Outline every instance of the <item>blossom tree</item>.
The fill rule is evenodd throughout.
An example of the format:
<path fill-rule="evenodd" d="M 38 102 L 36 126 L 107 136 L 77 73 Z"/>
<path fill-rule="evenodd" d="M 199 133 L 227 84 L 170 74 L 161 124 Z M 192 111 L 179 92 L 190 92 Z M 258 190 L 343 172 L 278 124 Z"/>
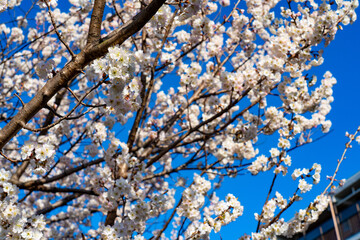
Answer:
<path fill-rule="evenodd" d="M 355 10 L 359 0 L 343 1 L 286 0 L 248 0 L 231 2 L 227 0 L 125 0 L 72 0 L 66 1 L 46 0 L 0 0 L 1 89 L 0 128 L 1 167 L 0 172 L 0 239 L 7 239 L 168 239 L 208 239 L 211 232 L 219 232 L 221 228 L 240 217 L 244 209 L 240 202 L 242 197 L 230 192 L 223 200 L 216 196 L 215 189 L 220 188 L 224 178 L 239 177 L 238 172 L 259 175 L 270 170 L 274 177 L 283 177 L 298 181 L 298 187 L 291 196 L 284 196 L 271 187 L 262 210 L 254 215 L 258 225 L 257 231 L 240 237 L 244 239 L 260 239 L 275 238 L 280 235 L 290 237 L 312 223 L 327 206 L 327 197 L 322 193 L 305 209 L 300 209 L 290 222 L 282 218 L 282 213 L 320 181 L 321 166 L 315 163 L 302 169 L 292 169 L 291 151 L 311 142 L 312 129 L 321 127 L 323 134 L 329 131 L 332 122 L 326 118 L 331 108 L 333 85 L 337 82 L 330 72 L 318 77 L 311 74 L 311 68 L 323 64 L 322 52 L 342 27 L 356 20 Z M 270 134 L 274 144 L 269 152 L 263 151 L 256 142 Z"/>

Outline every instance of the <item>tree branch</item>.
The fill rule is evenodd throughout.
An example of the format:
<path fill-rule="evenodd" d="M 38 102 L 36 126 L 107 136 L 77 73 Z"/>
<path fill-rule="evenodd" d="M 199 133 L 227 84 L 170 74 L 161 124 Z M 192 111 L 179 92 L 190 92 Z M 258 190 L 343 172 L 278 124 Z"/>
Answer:
<path fill-rule="evenodd" d="M 77 167 L 66 170 L 62 173 L 52 177 L 43 179 L 33 180 L 23 183 L 16 182 L 12 181 L 12 183 L 17 185 L 20 188 L 27 188 L 52 182 L 56 181 L 70 175 L 74 173 L 82 170 L 90 166 L 98 164 L 104 161 L 104 159 L 103 158 L 99 158 L 99 159 L 86 163 Z"/>
<path fill-rule="evenodd" d="M 105 0 L 95 0 L 92 13 L 89 27 L 89 31 L 87 40 L 87 44 L 90 44 L 99 41 L 99 40 L 101 36 L 101 26 L 104 10 L 106 2 Z"/>
<path fill-rule="evenodd" d="M 30 187 L 29 190 L 34 191 L 46 192 L 51 193 L 78 193 L 91 195 L 98 196 L 98 194 L 91 190 L 86 189 L 68 188 L 64 188 L 52 187 L 41 185 L 42 186 Z M 27 188 L 26 190 L 28 190 Z"/>
<path fill-rule="evenodd" d="M 39 210 L 34 214 L 36 215 L 45 214 L 59 207 L 64 206 L 69 202 L 77 198 L 83 194 L 77 193 L 66 197 L 56 202 L 50 206 L 43 209 Z"/>

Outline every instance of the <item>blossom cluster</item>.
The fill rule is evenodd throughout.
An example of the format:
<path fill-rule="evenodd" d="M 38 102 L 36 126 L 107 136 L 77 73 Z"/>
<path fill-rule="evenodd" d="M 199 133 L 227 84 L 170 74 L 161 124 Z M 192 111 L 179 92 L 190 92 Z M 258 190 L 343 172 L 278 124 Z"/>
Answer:
<path fill-rule="evenodd" d="M 307 183 L 305 179 L 303 178 L 311 177 L 313 181 L 313 184 L 318 184 L 320 181 L 321 164 L 314 163 L 311 169 L 309 169 L 303 168 L 302 170 L 298 169 L 295 169 L 292 175 L 293 180 L 295 180 L 299 177 L 302 177 L 299 180 L 298 188 L 300 189 L 301 193 L 304 193 L 310 191 L 312 187 L 312 184 Z"/>
<path fill-rule="evenodd" d="M 102 123 L 100 122 L 96 122 L 98 123 L 91 124 L 89 127 L 89 132 L 94 143 L 100 144 L 104 142 L 106 140 L 107 136 L 107 130 L 106 126 Z"/>
<path fill-rule="evenodd" d="M 205 203 L 205 199 L 204 195 L 209 191 L 211 187 L 211 183 L 204 178 L 196 174 L 194 176 L 194 183 L 190 187 L 185 189 L 183 193 L 182 203 L 181 204 L 177 210 L 178 215 L 187 217 L 188 218 L 192 221 L 198 220 L 201 218 L 200 209 L 203 205 Z"/>
<path fill-rule="evenodd" d="M 278 192 L 276 192 L 275 195 L 276 197 L 271 199 L 264 205 L 262 213 L 260 215 L 256 213 L 254 214 L 256 220 L 265 223 L 267 223 L 274 218 L 275 214 L 275 211 L 277 207 L 281 209 L 284 209 L 287 205 L 287 200 L 283 198 L 283 196 Z"/>
<path fill-rule="evenodd" d="M 243 214 L 243 207 L 234 195 L 229 194 L 225 197 L 225 201 L 223 200 L 219 201 L 219 199 L 215 194 L 211 199 L 211 204 L 209 207 L 205 207 L 204 212 L 203 221 L 197 220 L 193 221 L 186 233 L 186 237 L 192 239 L 209 239 L 209 234 L 213 231 L 216 233 L 220 231 L 222 226 L 224 226 L 234 221 Z"/>
<path fill-rule="evenodd" d="M 247 240 L 251 239 L 258 240 L 272 239 L 278 236 L 284 236 L 291 239 L 295 234 L 300 232 L 307 228 L 310 224 L 316 221 L 321 213 L 327 208 L 328 204 L 328 197 L 324 195 L 319 195 L 307 208 L 299 211 L 291 221 L 287 222 L 282 218 L 275 222 L 269 225 L 265 225 L 265 227 L 262 227 L 258 233 L 252 233 L 250 237 L 250 235 L 245 235 L 239 239 Z"/>
<path fill-rule="evenodd" d="M 48 5 L 54 8 L 55 7 L 58 5 L 57 0 L 39 0 L 38 3 L 37 3 L 40 8 L 47 8 Z"/>
<path fill-rule="evenodd" d="M 9 182 L 11 177 L 11 173 L 3 169 L 0 169 L 0 239 L 21 239 L 28 240 L 26 239 L 38 240 L 43 239 L 43 231 L 45 228 L 45 221 L 43 215 L 34 215 L 25 208 L 24 208 L 19 204 L 17 202 L 18 198 L 19 190 L 16 185 Z"/>
<path fill-rule="evenodd" d="M 134 78 L 135 64 L 135 58 L 131 52 L 122 47 L 115 46 L 108 49 L 108 54 L 103 58 L 95 60 L 92 65 L 96 73 L 108 75 L 112 83 L 112 85 L 107 94 L 108 98 L 104 99 L 108 106 L 109 110 L 119 116 L 120 120 L 126 113 L 136 111 L 140 107 L 141 101 L 140 93 L 142 85 L 138 78 Z"/>
<path fill-rule="evenodd" d="M 328 206 L 329 201 L 327 196 L 325 195 L 320 195 L 316 197 L 316 198 L 309 206 L 309 207 L 305 209 L 299 210 L 294 219 L 288 223 L 289 228 L 288 230 L 283 232 L 283 235 L 289 237 L 293 236 L 296 233 L 300 232 L 312 223 L 313 223 L 318 219 L 320 215 Z"/>
<path fill-rule="evenodd" d="M 7 0 L 1 0 L 0 3 L 0 13 L 4 11 L 8 8 L 14 8 L 15 6 L 19 6 L 21 4 L 22 0 L 15 0 L 11 1 Z"/>
<path fill-rule="evenodd" d="M 53 163 L 53 158 L 55 154 L 55 150 L 53 145 L 47 142 L 41 143 L 36 144 L 32 142 L 26 142 L 21 149 L 21 156 L 23 160 L 30 160 L 30 163 L 33 169 L 33 173 L 40 175 L 42 175 L 48 170 L 49 170 Z"/>
<path fill-rule="evenodd" d="M 135 239 L 142 239 L 140 235 L 144 233 L 146 226 L 146 221 L 151 218 L 156 217 L 172 208 L 174 203 L 174 191 L 171 191 L 166 194 L 153 193 L 149 201 L 145 201 L 144 196 L 144 192 L 141 190 L 135 190 L 135 186 L 139 187 L 141 177 L 137 176 L 134 176 L 133 180 L 130 184 L 127 180 L 123 179 L 116 180 L 115 185 L 108 190 L 106 199 L 103 203 L 104 210 L 113 208 L 118 203 L 122 203 L 122 207 L 119 211 L 122 215 L 122 217 L 116 219 L 114 226 L 105 226 L 101 229 L 100 234 L 103 239 L 122 239 L 131 237 L 136 232 Z"/>
<path fill-rule="evenodd" d="M 275 167 L 274 172 L 276 174 L 282 173 L 284 177 L 286 175 L 288 171 L 288 167 L 290 167 L 292 163 L 290 155 L 286 155 L 285 151 L 281 151 L 277 148 L 272 148 L 270 151 L 270 156 L 268 157 L 264 156 L 266 155 L 261 155 L 256 158 L 247 169 L 252 173 L 250 174 L 256 175 L 260 172 L 263 171 L 267 171 Z"/>

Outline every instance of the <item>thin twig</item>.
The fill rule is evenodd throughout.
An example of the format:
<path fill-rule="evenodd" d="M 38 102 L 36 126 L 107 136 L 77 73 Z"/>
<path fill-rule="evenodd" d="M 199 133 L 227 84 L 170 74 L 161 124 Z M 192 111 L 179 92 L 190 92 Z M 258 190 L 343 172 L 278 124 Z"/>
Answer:
<path fill-rule="evenodd" d="M 64 45 L 72 57 L 73 59 L 75 56 L 75 55 L 72 51 L 70 47 L 65 42 L 62 38 L 58 30 L 52 14 L 51 11 L 49 3 L 46 1 L 42 1 L 47 5 L 48 11 L 52 24 L 60 42 Z"/>
<path fill-rule="evenodd" d="M 360 126 L 359 126 L 354 134 L 350 135 L 349 138 L 350 139 L 347 144 L 346 142 L 345 148 L 340 159 L 339 161 L 338 159 L 338 163 L 335 170 L 330 182 L 323 192 L 322 193 L 323 196 L 331 186 L 332 187 L 333 184 L 338 171 L 341 164 L 345 158 L 346 153 L 349 148 L 351 148 L 351 144 L 353 140 L 354 140 L 356 135 L 358 134 L 360 130 Z"/>
<path fill-rule="evenodd" d="M 0 151 L 0 155 L 2 156 L 6 159 L 14 163 L 21 162 L 23 161 L 19 160 L 14 160 L 5 155 L 2 151 Z"/>
<path fill-rule="evenodd" d="M 20 100 L 20 101 L 23 107 L 25 104 L 18 94 L 16 93 L 13 94 Z"/>

